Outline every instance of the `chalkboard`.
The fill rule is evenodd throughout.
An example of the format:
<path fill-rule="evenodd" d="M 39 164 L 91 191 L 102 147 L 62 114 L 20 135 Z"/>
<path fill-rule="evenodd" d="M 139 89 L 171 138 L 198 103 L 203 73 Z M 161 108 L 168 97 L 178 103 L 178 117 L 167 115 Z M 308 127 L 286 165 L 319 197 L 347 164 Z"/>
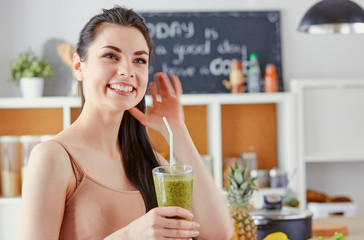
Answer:
<path fill-rule="evenodd" d="M 257 53 L 261 70 L 263 76 L 265 67 L 269 62 L 276 66 L 279 79 L 279 90 L 283 92 L 281 49 L 280 11 L 245 11 L 243 12 L 184 12 L 140 13 L 145 19 L 154 43 L 154 53 L 151 60 L 150 71 L 150 79 L 152 79 L 155 72 L 163 71 L 170 75 L 176 75 L 180 77 L 184 93 L 190 94 L 197 93 L 224 93 L 229 92 L 221 82 L 225 79 L 229 79 L 230 64 L 233 59 L 240 60 L 247 60 L 250 53 Z"/>

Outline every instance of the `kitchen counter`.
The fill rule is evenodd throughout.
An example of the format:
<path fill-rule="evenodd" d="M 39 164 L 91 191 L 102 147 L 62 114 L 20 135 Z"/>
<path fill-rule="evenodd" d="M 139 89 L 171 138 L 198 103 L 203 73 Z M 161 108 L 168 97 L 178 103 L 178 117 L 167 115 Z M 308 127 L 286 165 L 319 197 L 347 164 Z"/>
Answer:
<path fill-rule="evenodd" d="M 351 240 L 364 240 L 364 216 L 359 216 L 361 217 L 337 217 L 318 219 L 313 219 L 313 224 L 316 223 L 337 223 L 346 225 L 349 233 L 346 239 Z M 324 238 L 328 240 L 331 238 Z"/>

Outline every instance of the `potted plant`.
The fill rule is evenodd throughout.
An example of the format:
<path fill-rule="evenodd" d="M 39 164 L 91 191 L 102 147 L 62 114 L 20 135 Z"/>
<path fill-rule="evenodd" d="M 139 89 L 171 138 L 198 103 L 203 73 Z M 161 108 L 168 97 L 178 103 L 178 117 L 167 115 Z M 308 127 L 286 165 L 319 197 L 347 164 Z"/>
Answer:
<path fill-rule="evenodd" d="M 27 52 L 21 52 L 17 58 L 11 61 L 11 75 L 12 77 L 10 81 L 20 85 L 23 97 L 40 97 L 43 95 L 44 81 L 44 77 L 52 76 L 54 73 L 50 65 L 46 59 L 40 59 L 34 54 L 30 48 Z"/>

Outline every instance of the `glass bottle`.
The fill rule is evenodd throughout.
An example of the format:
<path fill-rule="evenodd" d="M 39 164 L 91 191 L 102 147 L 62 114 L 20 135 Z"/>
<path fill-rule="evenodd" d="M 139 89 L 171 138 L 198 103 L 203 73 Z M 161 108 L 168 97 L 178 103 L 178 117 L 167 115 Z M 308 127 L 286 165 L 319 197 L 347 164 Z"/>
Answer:
<path fill-rule="evenodd" d="M 266 92 L 278 92 L 278 78 L 275 65 L 271 64 L 268 64 L 265 69 L 264 86 L 265 93 Z"/>
<path fill-rule="evenodd" d="M 15 136 L 2 136 L 0 139 L 1 164 L 1 178 L 2 196 L 6 197 L 10 197 L 17 196 L 21 195 L 21 180 L 20 165 L 21 167 L 20 158 L 20 151 L 19 138 Z"/>
<path fill-rule="evenodd" d="M 258 60 L 257 54 L 253 53 L 249 55 L 249 59 L 248 78 L 248 84 L 247 82 L 248 88 L 248 92 L 253 93 L 255 93 L 260 92 L 260 88 L 261 76 L 260 68 Z"/>
<path fill-rule="evenodd" d="M 244 91 L 243 81 L 244 79 L 242 68 L 242 62 L 240 61 L 234 60 L 231 62 L 230 69 L 229 77 L 230 83 L 230 92 L 233 93 L 243 93 Z"/>

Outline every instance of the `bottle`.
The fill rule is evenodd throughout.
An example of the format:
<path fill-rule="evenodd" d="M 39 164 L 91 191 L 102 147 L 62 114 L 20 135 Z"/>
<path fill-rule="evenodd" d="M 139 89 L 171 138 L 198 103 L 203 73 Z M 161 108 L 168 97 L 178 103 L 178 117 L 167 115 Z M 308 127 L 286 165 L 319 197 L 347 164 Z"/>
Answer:
<path fill-rule="evenodd" d="M 230 92 L 233 93 L 242 93 L 244 92 L 244 88 L 243 83 L 244 78 L 242 70 L 242 62 L 240 61 L 234 60 L 231 62 L 230 69 L 229 77 L 230 85 Z"/>
<path fill-rule="evenodd" d="M 249 55 L 249 59 L 248 78 L 248 92 L 255 93 L 260 91 L 261 74 L 257 54 L 253 53 Z"/>
<path fill-rule="evenodd" d="M 268 64 L 265 69 L 264 84 L 264 91 L 267 92 L 278 92 L 278 78 L 275 65 L 271 64 Z"/>

